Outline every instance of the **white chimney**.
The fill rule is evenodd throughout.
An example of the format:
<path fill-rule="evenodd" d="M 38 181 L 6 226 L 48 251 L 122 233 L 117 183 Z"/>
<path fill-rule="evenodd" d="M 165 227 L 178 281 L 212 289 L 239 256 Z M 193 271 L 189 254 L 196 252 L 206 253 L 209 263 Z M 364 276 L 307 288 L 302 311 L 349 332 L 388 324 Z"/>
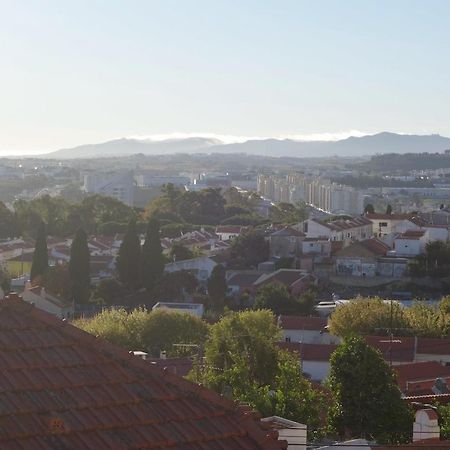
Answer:
<path fill-rule="evenodd" d="M 431 409 L 422 409 L 417 411 L 415 415 L 415 420 L 413 426 L 413 442 L 423 440 L 440 438 L 440 428 L 438 424 L 438 416 L 435 410 L 430 408 Z"/>

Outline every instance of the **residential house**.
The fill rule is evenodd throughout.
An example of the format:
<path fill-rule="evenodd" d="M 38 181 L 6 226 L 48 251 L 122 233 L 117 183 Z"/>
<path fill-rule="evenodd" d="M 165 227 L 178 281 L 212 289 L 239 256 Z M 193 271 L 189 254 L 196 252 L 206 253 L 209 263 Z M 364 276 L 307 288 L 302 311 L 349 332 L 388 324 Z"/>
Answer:
<path fill-rule="evenodd" d="M 260 271 L 250 270 L 233 270 L 231 271 L 227 271 L 226 277 L 227 287 L 227 295 L 234 297 L 236 299 L 240 299 L 244 293 L 246 293 L 253 297 L 254 291 L 254 283 L 260 278 L 262 274 Z"/>
<path fill-rule="evenodd" d="M 447 379 L 450 377 L 450 366 L 444 365 L 437 361 L 425 361 L 421 362 L 416 362 L 408 364 L 396 365 L 394 369 L 397 375 L 397 380 L 400 390 L 406 395 L 416 395 L 433 394 L 432 389 L 438 378 Z"/>
<path fill-rule="evenodd" d="M 165 272 L 171 273 L 184 270 L 193 273 L 196 277 L 199 283 L 204 284 L 206 283 L 212 272 L 212 271 L 217 264 L 214 260 L 206 256 L 195 258 L 187 260 L 177 261 L 165 265 Z"/>
<path fill-rule="evenodd" d="M 278 324 L 282 330 L 284 340 L 287 342 L 293 342 L 309 344 L 337 344 L 341 341 L 339 338 L 327 332 L 326 326 L 328 322 L 326 318 L 318 317 L 290 316 L 281 315 L 278 318 Z"/>
<path fill-rule="evenodd" d="M 280 450 L 286 447 L 274 430 L 268 430 L 248 406 L 241 406 L 208 389 L 162 369 L 124 349 L 98 338 L 23 301 L 14 293 L 0 301 L 0 359 L 2 363 L 2 388 L 0 394 L 2 413 L 0 417 L 0 449 L 94 449 L 98 450 L 117 449 L 125 450 L 151 448 L 261 450 Z"/>
<path fill-rule="evenodd" d="M 292 295 L 296 296 L 300 295 L 309 289 L 312 285 L 316 283 L 316 278 L 311 274 L 303 270 L 289 269 L 280 269 L 274 272 L 261 275 L 253 284 L 255 291 L 268 284 L 277 283 L 286 286 Z"/>
<path fill-rule="evenodd" d="M 23 300 L 29 303 L 33 303 L 38 308 L 51 314 L 52 314 L 61 319 L 72 319 L 74 316 L 74 305 L 72 301 L 62 299 L 58 296 L 52 294 L 43 287 L 39 286 L 35 286 L 33 287 L 29 286 L 23 291 L 22 296 Z"/>
<path fill-rule="evenodd" d="M 400 233 L 410 229 L 412 225 L 410 221 L 412 214 L 384 214 L 375 213 L 371 214 L 366 214 L 364 217 L 372 222 L 372 231 L 371 235 L 373 235 L 379 238 L 382 238 L 389 235 L 393 233 Z"/>
<path fill-rule="evenodd" d="M 219 239 L 223 241 L 227 241 L 233 239 L 238 236 L 244 232 L 248 229 L 248 227 L 237 225 L 220 225 L 215 228 L 215 233 L 219 238 Z"/>
<path fill-rule="evenodd" d="M 342 219 L 334 220 L 328 222 L 315 218 L 310 218 L 295 227 L 298 228 L 305 233 L 308 238 L 326 238 L 332 241 L 342 241 L 346 245 L 352 242 L 368 239 L 372 234 L 372 222 L 365 217 L 356 217 L 346 220 Z"/>
<path fill-rule="evenodd" d="M 330 370 L 330 362 L 329 362 L 331 355 L 336 349 L 338 345 L 332 344 L 312 344 L 292 342 L 280 342 L 278 344 L 280 348 L 294 353 L 298 355 L 302 370 L 302 372 L 312 380 L 321 383 L 329 376 Z"/>
<path fill-rule="evenodd" d="M 307 236 L 303 232 L 291 227 L 285 227 L 272 233 L 268 236 L 270 255 L 272 257 L 295 257 L 302 251 L 302 240 Z"/>
<path fill-rule="evenodd" d="M 377 275 L 377 262 L 379 257 L 385 256 L 390 249 L 388 246 L 376 238 L 371 238 L 361 241 L 355 242 L 337 251 L 335 255 L 335 270 L 337 275 L 367 277 L 373 277 Z"/>
<path fill-rule="evenodd" d="M 409 230 L 395 237 L 393 247 L 397 256 L 402 257 L 408 257 L 410 258 L 415 257 L 425 252 L 426 245 L 429 240 L 429 236 L 427 231 L 423 230 Z"/>

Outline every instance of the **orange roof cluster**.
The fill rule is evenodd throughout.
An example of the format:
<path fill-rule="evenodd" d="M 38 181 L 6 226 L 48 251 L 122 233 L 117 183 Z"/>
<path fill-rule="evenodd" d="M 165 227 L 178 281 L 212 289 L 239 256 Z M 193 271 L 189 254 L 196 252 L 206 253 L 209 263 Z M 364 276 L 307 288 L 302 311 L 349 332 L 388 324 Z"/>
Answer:
<path fill-rule="evenodd" d="M 285 442 L 276 440 L 279 434 L 265 428 L 253 411 L 223 398 L 216 393 L 156 367 L 127 351 L 95 337 L 24 302 L 15 294 L 11 294 L 0 302 L 0 448 L 40 450 L 70 448 L 113 449 L 156 449 L 167 448 L 191 450 L 227 450 L 278 449 L 286 447 Z"/>
<path fill-rule="evenodd" d="M 441 377 L 447 378 L 450 374 L 450 366 L 444 366 L 437 361 L 426 361 L 424 362 L 420 362 L 408 364 L 402 364 L 393 367 L 397 374 L 399 387 L 402 391 L 411 393 L 413 392 L 418 393 L 426 388 L 432 395 L 431 388 L 436 378 Z"/>

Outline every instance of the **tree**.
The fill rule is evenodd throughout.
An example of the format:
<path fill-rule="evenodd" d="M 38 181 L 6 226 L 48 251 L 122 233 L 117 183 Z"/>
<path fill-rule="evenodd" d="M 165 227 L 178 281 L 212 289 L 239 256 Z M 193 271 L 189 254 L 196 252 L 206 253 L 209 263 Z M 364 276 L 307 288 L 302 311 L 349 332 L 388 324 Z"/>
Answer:
<path fill-rule="evenodd" d="M 161 351 L 165 351 L 168 356 L 173 356 L 197 353 L 197 346 L 204 345 L 209 327 L 205 322 L 195 316 L 163 310 L 149 311 L 142 309 L 136 309 L 129 313 L 123 309 L 106 310 L 90 319 L 75 320 L 74 325 L 86 331 L 130 350 L 148 351 L 151 355 L 159 357 Z M 192 344 L 184 347 L 173 346 L 175 344 Z"/>
<path fill-rule="evenodd" d="M 341 437 L 349 437 L 374 439 L 379 443 L 398 443 L 407 442 L 411 439 L 413 416 L 411 409 L 401 397 L 401 393 L 396 383 L 394 373 L 383 359 L 379 351 L 367 345 L 361 337 L 351 337 L 344 341 L 331 356 L 330 363 L 329 387 L 333 395 L 334 404 L 330 412 L 330 423 Z"/>
<path fill-rule="evenodd" d="M 220 263 L 214 267 L 208 280 L 207 287 L 212 309 L 216 311 L 223 311 L 224 303 L 227 290 L 227 285 L 225 277 L 225 269 Z"/>
<path fill-rule="evenodd" d="M 374 214 L 375 212 L 375 210 L 373 204 L 367 204 L 364 208 L 364 213 L 369 214 Z"/>
<path fill-rule="evenodd" d="M 142 257 L 140 241 L 136 231 L 136 222 L 133 218 L 129 223 L 129 224 L 120 246 L 116 262 L 116 265 L 120 281 L 129 289 L 135 291 L 141 287 L 141 274 L 142 267 L 141 265 Z M 144 270 L 148 270 L 146 265 Z M 148 275 L 146 272 L 146 278 Z"/>
<path fill-rule="evenodd" d="M 146 236 L 142 251 L 142 263 L 143 283 L 148 293 L 153 293 L 160 282 L 164 271 L 164 258 L 160 238 L 160 231 L 158 219 L 151 218 L 147 225 Z"/>
<path fill-rule="evenodd" d="M 269 309 L 277 315 L 282 314 L 291 314 L 295 312 L 296 306 L 295 302 L 285 285 L 277 283 L 270 283 L 263 286 L 257 291 L 254 304 L 254 309 Z"/>
<path fill-rule="evenodd" d="M 6 294 L 10 291 L 11 285 L 11 279 L 7 271 L 0 264 L 0 287 L 4 294 Z"/>
<path fill-rule="evenodd" d="M 74 302 L 77 304 L 83 304 L 87 303 L 89 299 L 90 281 L 90 254 L 88 246 L 86 233 L 81 229 L 79 229 L 76 234 L 71 246 L 69 268 L 73 298 Z"/>
<path fill-rule="evenodd" d="M 244 233 L 232 240 L 231 245 L 231 253 L 232 265 L 235 267 L 243 267 L 245 268 L 257 266 L 259 263 L 267 260 L 269 256 L 269 247 L 263 235 L 256 231 L 251 231 Z"/>
<path fill-rule="evenodd" d="M 46 237 L 46 230 L 45 223 L 41 221 L 38 227 L 34 251 L 30 276 L 31 281 L 35 280 L 38 276 L 43 277 L 47 271 L 49 266 L 48 261 L 48 253 Z"/>
<path fill-rule="evenodd" d="M 42 278 L 42 284 L 48 292 L 55 295 L 64 300 L 68 301 L 72 299 L 72 285 L 70 277 L 68 265 L 66 264 L 59 264 L 50 267 Z"/>
<path fill-rule="evenodd" d="M 387 215 L 391 215 L 392 213 L 392 206 L 389 204 L 388 204 L 386 209 L 386 213 Z"/>
<path fill-rule="evenodd" d="M 392 304 L 376 297 L 372 298 L 358 298 L 346 304 L 338 306 L 331 316 L 329 323 L 330 332 L 336 336 L 345 337 L 355 334 L 380 334 L 387 333 L 389 329 L 404 330 L 409 328 L 409 324 L 402 307 L 398 302 L 393 301 Z"/>
<path fill-rule="evenodd" d="M 282 223 L 296 223 L 301 222 L 307 219 L 306 206 L 305 202 L 299 202 L 295 204 L 283 202 L 280 202 L 270 208 L 269 213 L 269 217 L 273 222 Z"/>
<path fill-rule="evenodd" d="M 96 287 L 92 295 L 92 299 L 102 302 L 108 305 L 120 304 L 124 296 L 124 289 L 122 285 L 116 279 L 112 278 L 107 278 L 100 281 Z"/>
<path fill-rule="evenodd" d="M 142 339 L 146 349 L 153 355 L 159 357 L 161 351 L 165 351 L 168 356 L 176 356 L 193 354 L 198 353 L 199 347 L 204 345 L 208 334 L 209 328 L 207 324 L 199 318 L 189 314 L 184 314 L 163 310 L 156 310 L 150 313 L 144 326 L 142 332 Z M 186 347 L 173 345 L 175 344 L 187 344 Z"/>
<path fill-rule="evenodd" d="M 185 299 L 185 294 L 193 294 L 198 285 L 198 281 L 194 275 L 188 271 L 183 270 L 172 272 L 164 273 L 158 285 L 157 291 L 159 298 L 168 301 L 181 301 Z"/>
<path fill-rule="evenodd" d="M 217 323 L 212 326 L 205 348 L 205 364 L 200 373 L 200 381 L 216 391 L 241 402 L 248 403 L 264 415 L 277 415 L 307 424 L 309 430 L 317 429 L 320 421 L 319 417 L 323 404 L 323 397 L 311 388 L 311 384 L 302 376 L 298 358 L 279 349 L 277 343 L 281 335 L 273 315 L 266 310 L 231 313 L 225 316 Z M 199 368 L 195 368 L 189 377 L 196 379 L 199 374 Z"/>
<path fill-rule="evenodd" d="M 180 261 L 194 258 L 195 256 L 193 252 L 188 248 L 181 243 L 179 242 L 174 242 L 170 250 L 169 255 L 169 259 L 172 261 Z"/>
<path fill-rule="evenodd" d="M 11 238 L 18 234 L 15 217 L 12 211 L 9 210 L 4 203 L 0 201 L 0 239 Z"/>

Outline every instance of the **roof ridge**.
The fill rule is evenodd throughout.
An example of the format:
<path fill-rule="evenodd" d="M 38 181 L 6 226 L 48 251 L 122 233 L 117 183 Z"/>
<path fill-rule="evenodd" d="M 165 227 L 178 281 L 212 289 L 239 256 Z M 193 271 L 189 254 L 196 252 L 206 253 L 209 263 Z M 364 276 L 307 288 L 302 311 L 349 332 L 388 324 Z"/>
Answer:
<path fill-rule="evenodd" d="M 271 450 L 279 450 L 284 445 L 282 441 L 277 441 L 278 433 L 269 432 L 257 421 L 259 414 L 245 405 L 239 405 L 237 401 L 228 400 L 223 396 L 199 384 L 192 382 L 172 373 L 168 370 L 159 368 L 145 361 L 131 352 L 107 341 L 101 337 L 97 337 L 78 328 L 71 324 L 65 319 L 59 319 L 51 314 L 41 310 L 31 304 L 25 302 L 16 294 L 12 293 L 0 302 L 0 310 L 11 309 L 24 314 L 29 314 L 33 319 L 56 329 L 62 334 L 74 340 L 84 347 L 95 348 L 95 351 L 103 353 L 122 365 L 153 376 L 160 375 L 161 381 L 181 390 L 185 393 L 193 395 L 201 400 L 219 407 L 226 412 L 237 414 L 240 423 L 245 422 L 248 437 L 264 449 Z"/>

